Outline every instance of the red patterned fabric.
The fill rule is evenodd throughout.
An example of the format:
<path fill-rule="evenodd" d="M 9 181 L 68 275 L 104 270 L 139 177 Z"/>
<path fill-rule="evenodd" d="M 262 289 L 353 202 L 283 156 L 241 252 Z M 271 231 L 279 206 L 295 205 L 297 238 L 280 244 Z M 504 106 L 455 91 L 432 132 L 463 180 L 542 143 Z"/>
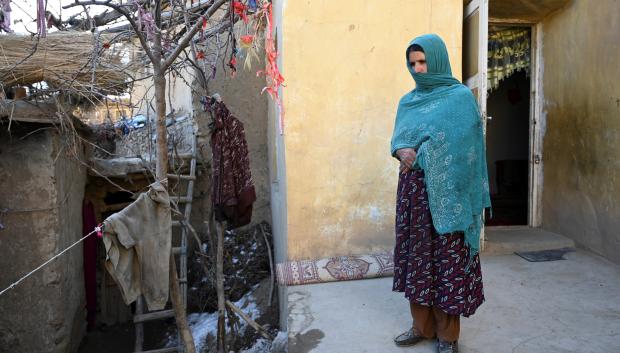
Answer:
<path fill-rule="evenodd" d="M 213 153 L 213 189 L 212 198 L 216 219 L 220 221 L 227 221 L 229 228 L 235 228 L 251 223 L 252 206 L 256 198 L 256 194 L 251 175 L 248 148 L 245 136 L 243 125 L 238 119 L 231 115 L 224 103 L 216 102 L 212 109 L 215 121 L 214 128 L 211 138 L 211 146 Z"/>
<path fill-rule="evenodd" d="M 469 258 L 469 249 L 464 242 L 464 232 L 438 234 L 433 226 L 424 179 L 424 171 L 414 170 L 400 175 L 397 197 L 396 226 L 396 244 L 394 254 L 394 276 L 393 291 L 404 292 L 406 297 L 411 303 L 439 308 L 448 314 L 468 316 L 473 315 L 484 300 L 482 277 L 479 256 L 475 255 L 468 271 L 464 271 Z"/>

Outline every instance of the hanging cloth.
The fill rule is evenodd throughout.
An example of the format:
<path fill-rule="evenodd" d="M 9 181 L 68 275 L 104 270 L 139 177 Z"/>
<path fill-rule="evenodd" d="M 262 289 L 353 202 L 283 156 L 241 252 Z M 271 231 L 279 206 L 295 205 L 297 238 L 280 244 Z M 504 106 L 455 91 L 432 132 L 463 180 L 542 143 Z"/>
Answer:
<path fill-rule="evenodd" d="M 214 126 L 211 138 L 211 146 L 213 153 L 213 184 L 212 201 L 217 221 L 227 221 L 230 229 L 242 226 L 250 223 L 251 219 L 253 204 L 256 200 L 256 194 L 251 175 L 249 153 L 243 125 L 238 119 L 232 116 L 223 102 L 214 102 L 210 109 L 214 114 Z"/>
<path fill-rule="evenodd" d="M 103 240 L 106 250 L 106 256 L 105 267 L 119 287 L 126 304 L 132 303 L 142 294 L 149 310 L 160 310 L 164 308 L 168 299 L 169 289 L 169 260 L 171 248 L 171 217 L 170 200 L 167 190 L 160 182 L 155 182 L 146 193 L 142 193 L 134 202 L 119 212 L 112 215 L 104 221 L 105 234 Z"/>
<path fill-rule="evenodd" d="M 516 71 L 525 70 L 526 74 L 529 75 L 531 62 L 530 49 L 531 31 L 526 28 L 510 28 L 497 31 L 490 32 L 488 42 L 488 67 L 487 71 L 488 89 L 490 91 L 496 90 L 502 80 L 509 77 Z"/>

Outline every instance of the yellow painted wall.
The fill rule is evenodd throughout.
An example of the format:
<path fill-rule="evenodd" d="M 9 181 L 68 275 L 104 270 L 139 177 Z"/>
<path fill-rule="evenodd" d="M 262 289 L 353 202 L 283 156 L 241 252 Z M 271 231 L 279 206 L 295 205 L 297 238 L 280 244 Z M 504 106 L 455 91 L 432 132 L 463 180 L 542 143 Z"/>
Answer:
<path fill-rule="evenodd" d="M 544 168 L 543 211 L 543 227 L 553 230 L 572 238 L 579 244 L 620 263 L 620 83 L 620 67 L 618 63 L 620 56 L 620 1 L 608 0 L 573 0 L 568 7 L 543 21 L 543 73 L 544 109 L 546 116 L 546 129 L 543 154 Z"/>
<path fill-rule="evenodd" d="M 281 1 L 281 38 L 282 70 L 286 79 L 286 87 L 283 91 L 286 127 L 284 136 L 286 179 L 286 226 L 288 259 L 317 258 L 340 255 L 369 253 L 391 249 L 394 244 L 394 214 L 398 164 L 389 154 L 389 147 L 397 104 L 401 96 L 415 86 L 405 66 L 405 52 L 408 42 L 418 35 L 433 32 L 443 37 L 448 47 L 454 75 L 461 78 L 462 0 L 415 0 L 411 1 L 379 0 L 297 1 Z"/>

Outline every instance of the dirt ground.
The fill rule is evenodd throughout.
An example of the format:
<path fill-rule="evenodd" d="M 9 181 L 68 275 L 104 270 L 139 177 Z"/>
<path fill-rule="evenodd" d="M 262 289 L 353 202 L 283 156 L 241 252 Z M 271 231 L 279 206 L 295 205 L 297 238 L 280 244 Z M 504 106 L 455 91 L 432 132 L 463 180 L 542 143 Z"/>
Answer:
<path fill-rule="evenodd" d="M 127 322 L 122 324 L 106 327 L 101 326 L 89 332 L 83 339 L 79 349 L 77 353 L 129 353 L 134 352 L 135 328 L 133 322 Z M 144 349 L 150 349 L 161 348 L 162 339 L 169 328 L 174 325 L 173 319 L 168 320 L 145 323 L 145 336 Z"/>

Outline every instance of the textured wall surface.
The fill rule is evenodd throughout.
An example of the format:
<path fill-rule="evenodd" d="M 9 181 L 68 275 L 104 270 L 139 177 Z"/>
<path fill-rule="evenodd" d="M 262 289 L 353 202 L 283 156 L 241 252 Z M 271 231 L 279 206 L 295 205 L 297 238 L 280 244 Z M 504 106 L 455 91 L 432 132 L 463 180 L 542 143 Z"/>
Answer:
<path fill-rule="evenodd" d="M 271 222 L 269 168 L 267 152 L 267 119 L 268 99 L 267 94 L 261 95 L 261 91 L 265 85 L 265 76 L 257 77 L 256 71 L 264 69 L 264 62 L 254 61 L 250 69 L 243 69 L 243 60 L 240 60 L 238 70 L 234 78 L 229 73 L 221 70 L 209 86 L 211 93 L 219 93 L 230 111 L 236 117 L 243 123 L 250 156 L 250 165 L 257 196 L 257 200 L 253 207 L 252 223 L 264 221 Z M 205 120 L 206 116 L 195 99 L 195 111 Z"/>
<path fill-rule="evenodd" d="M 620 55 L 620 1 L 602 0 L 595 3 L 585 0 L 574 0 L 566 9 L 543 21 L 544 95 L 545 101 L 544 108 L 547 121 L 544 150 L 543 226 L 572 238 L 579 244 L 620 263 L 620 88 L 618 59 Z"/>
<path fill-rule="evenodd" d="M 348 0 L 344 1 L 282 1 L 280 29 L 281 33 L 282 69 L 287 84 L 283 91 L 285 115 L 284 150 L 286 174 L 286 211 L 287 257 L 291 259 L 312 258 L 390 250 L 394 241 L 393 227 L 398 164 L 390 155 L 389 147 L 397 104 L 401 96 L 414 87 L 414 82 L 405 66 L 405 50 L 410 40 L 421 34 L 435 32 L 444 38 L 448 47 L 454 74 L 460 79 L 461 67 L 462 0 L 373 1 Z"/>
<path fill-rule="evenodd" d="M 0 231 L 0 287 L 4 288 L 81 237 L 82 229 L 81 209 L 86 175 L 85 170 L 66 154 L 66 149 L 61 150 L 61 138 L 55 130 L 45 130 L 34 133 L 21 141 L 22 136 L 41 125 L 35 125 L 28 128 L 12 127 L 10 136 L 4 127 L 0 134 L 0 208 L 7 209 L 0 219 L 5 228 Z M 82 263 L 84 257 L 79 245 L 51 263 L 0 298 L 0 352 L 13 352 L 62 353 L 77 351 L 85 326 L 85 304 Z"/>

